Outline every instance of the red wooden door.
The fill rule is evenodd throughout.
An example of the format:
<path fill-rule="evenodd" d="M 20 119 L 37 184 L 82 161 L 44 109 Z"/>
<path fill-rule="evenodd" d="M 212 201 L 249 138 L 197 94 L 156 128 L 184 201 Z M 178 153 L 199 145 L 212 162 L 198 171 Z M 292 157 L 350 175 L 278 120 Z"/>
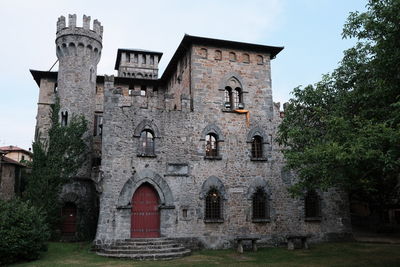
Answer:
<path fill-rule="evenodd" d="M 149 238 L 160 237 L 160 216 L 158 207 L 159 203 L 158 194 L 151 185 L 147 184 L 143 184 L 137 189 L 132 198 L 131 229 L 131 238 Z"/>
<path fill-rule="evenodd" d="M 75 204 L 71 203 L 66 203 L 64 207 L 62 209 L 62 218 L 63 218 L 61 230 L 64 235 L 74 235 L 76 232 L 77 227 L 76 226 L 76 221 L 77 209 Z"/>

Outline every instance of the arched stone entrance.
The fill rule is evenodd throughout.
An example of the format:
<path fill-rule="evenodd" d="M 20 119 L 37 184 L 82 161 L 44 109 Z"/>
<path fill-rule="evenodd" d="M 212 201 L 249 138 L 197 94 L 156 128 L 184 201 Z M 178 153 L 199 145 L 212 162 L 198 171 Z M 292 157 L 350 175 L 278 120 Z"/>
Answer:
<path fill-rule="evenodd" d="M 157 192 L 151 184 L 147 183 L 143 183 L 135 192 L 132 197 L 131 222 L 131 238 L 155 238 L 160 237 L 160 216 L 159 207 L 160 199 Z"/>

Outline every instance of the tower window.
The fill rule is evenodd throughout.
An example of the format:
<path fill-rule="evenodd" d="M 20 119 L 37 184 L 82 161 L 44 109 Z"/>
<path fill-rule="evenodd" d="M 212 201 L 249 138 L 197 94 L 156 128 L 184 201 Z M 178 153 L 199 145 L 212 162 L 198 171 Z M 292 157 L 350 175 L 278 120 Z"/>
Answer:
<path fill-rule="evenodd" d="M 59 84 L 55 83 L 54 88 L 54 93 L 57 93 L 58 91 L 58 85 Z"/>
<path fill-rule="evenodd" d="M 67 126 L 68 122 L 68 111 L 63 111 L 65 112 L 61 112 L 61 126 Z"/>
<path fill-rule="evenodd" d="M 154 155 L 154 137 L 153 133 L 149 130 L 144 130 L 143 132 L 142 130 L 140 137 L 141 153 L 145 155 Z"/>
<path fill-rule="evenodd" d="M 146 55 L 142 55 L 142 64 L 145 65 L 146 65 Z"/>
<path fill-rule="evenodd" d="M 205 202 L 205 219 L 208 220 L 218 220 L 222 219 L 222 203 L 220 194 L 218 190 L 214 188 L 211 188 L 207 194 Z"/>
<path fill-rule="evenodd" d="M 95 114 L 94 121 L 94 136 L 100 136 L 102 135 L 103 121 L 103 116 L 100 114 Z"/>

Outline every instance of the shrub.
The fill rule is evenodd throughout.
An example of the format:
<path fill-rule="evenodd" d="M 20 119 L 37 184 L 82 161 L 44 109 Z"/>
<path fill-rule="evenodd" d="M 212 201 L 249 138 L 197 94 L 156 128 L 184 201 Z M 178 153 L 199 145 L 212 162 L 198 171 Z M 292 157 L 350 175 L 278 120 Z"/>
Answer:
<path fill-rule="evenodd" d="M 28 202 L 24 202 L 18 199 L 14 199 L 9 201 L 0 201 L 0 266 L 6 264 L 17 261 L 38 259 L 41 251 L 45 251 L 47 248 L 45 243 L 49 237 L 49 233 L 48 228 L 45 222 L 44 215 L 41 211 L 34 207 Z"/>

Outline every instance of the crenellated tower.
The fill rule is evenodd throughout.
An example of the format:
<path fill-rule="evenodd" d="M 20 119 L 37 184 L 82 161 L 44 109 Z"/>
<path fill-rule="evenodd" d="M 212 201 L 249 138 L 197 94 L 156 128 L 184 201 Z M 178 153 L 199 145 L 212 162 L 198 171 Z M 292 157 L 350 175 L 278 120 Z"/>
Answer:
<path fill-rule="evenodd" d="M 57 93 L 60 100 L 60 120 L 62 124 L 68 124 L 73 115 L 82 115 L 88 120 L 88 127 L 89 147 L 92 148 L 92 136 L 94 124 L 95 99 L 96 89 L 97 65 L 101 57 L 103 28 L 98 20 L 94 20 L 91 28 L 91 20 L 90 16 L 83 15 L 83 22 L 82 27 L 78 27 L 76 23 L 76 14 L 69 15 L 67 26 L 65 16 L 60 16 L 57 22 L 56 45 L 56 52 L 59 62 L 58 78 L 57 79 L 58 89 Z M 88 158 L 79 176 L 90 177 L 90 158 Z"/>

